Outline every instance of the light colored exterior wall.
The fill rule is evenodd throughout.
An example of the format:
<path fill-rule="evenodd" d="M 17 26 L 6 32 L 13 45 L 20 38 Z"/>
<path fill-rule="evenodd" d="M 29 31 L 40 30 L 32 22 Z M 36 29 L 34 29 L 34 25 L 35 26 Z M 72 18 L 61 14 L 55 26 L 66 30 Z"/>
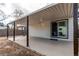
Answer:
<path fill-rule="evenodd" d="M 50 26 L 50 22 L 48 22 L 44 23 L 42 24 L 44 25 L 40 24 L 32 26 L 29 27 L 29 30 L 30 36 L 34 37 L 38 37 L 43 38 L 51 39 L 51 33 Z M 68 23 L 69 24 L 68 27 L 68 39 L 66 39 L 56 38 L 59 40 L 72 41 L 73 41 L 73 18 L 69 18 Z M 56 39 L 54 38 L 52 37 L 52 39 Z"/>
<path fill-rule="evenodd" d="M 48 22 L 49 23 L 45 23 L 43 27 L 41 24 L 39 24 L 36 26 L 30 26 L 29 33 L 30 31 L 30 36 L 37 37 L 46 38 L 50 38 L 50 34 L 51 36 L 50 31 L 50 23 Z"/>
<path fill-rule="evenodd" d="M 72 41 L 73 41 L 73 36 L 74 32 L 73 27 L 74 23 L 73 22 L 73 18 L 69 18 L 69 39 L 67 40 Z"/>

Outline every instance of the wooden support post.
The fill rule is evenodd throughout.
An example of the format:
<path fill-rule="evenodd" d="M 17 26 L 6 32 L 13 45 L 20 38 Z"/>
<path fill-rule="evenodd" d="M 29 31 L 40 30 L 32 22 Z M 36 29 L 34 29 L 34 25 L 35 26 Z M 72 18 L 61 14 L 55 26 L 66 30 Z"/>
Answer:
<path fill-rule="evenodd" d="M 29 16 L 27 16 L 27 35 L 26 33 L 27 37 L 27 42 L 26 40 L 27 44 L 27 47 L 29 47 Z"/>
<path fill-rule="evenodd" d="M 15 41 L 15 21 L 14 23 L 13 26 L 14 24 L 13 33 L 13 41 Z"/>
<path fill-rule="evenodd" d="M 74 28 L 73 26 L 74 32 L 74 37 L 73 35 L 74 43 L 74 56 L 78 56 L 78 16 L 77 18 L 78 14 L 78 5 L 79 4 L 75 3 L 73 5 L 73 18 Z"/>
<path fill-rule="evenodd" d="M 9 27 L 7 23 L 7 38 L 8 40 L 9 32 Z"/>

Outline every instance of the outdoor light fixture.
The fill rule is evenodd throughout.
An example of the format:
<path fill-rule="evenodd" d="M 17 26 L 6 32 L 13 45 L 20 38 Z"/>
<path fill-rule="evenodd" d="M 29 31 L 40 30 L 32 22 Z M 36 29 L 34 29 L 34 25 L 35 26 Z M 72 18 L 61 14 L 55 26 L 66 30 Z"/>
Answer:
<path fill-rule="evenodd" d="M 44 26 L 43 19 L 41 15 L 40 22 L 41 26 Z"/>

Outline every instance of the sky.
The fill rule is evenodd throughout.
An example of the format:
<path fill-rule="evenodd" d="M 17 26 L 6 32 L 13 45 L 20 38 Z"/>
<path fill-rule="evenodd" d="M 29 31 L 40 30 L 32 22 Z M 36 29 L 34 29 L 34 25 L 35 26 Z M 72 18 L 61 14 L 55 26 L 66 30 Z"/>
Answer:
<path fill-rule="evenodd" d="M 17 5 L 21 7 L 25 10 L 26 10 L 26 14 L 30 14 L 31 13 L 44 7 L 48 5 L 53 3 L 53 0 L 0 0 L 0 4 L 3 3 L 7 4 L 6 5 L 4 9 L 4 7 L 0 7 L 0 9 L 4 10 L 4 11 L 6 15 L 10 15 L 12 13 L 13 9 L 12 5 Z M 12 21 L 10 20 L 14 21 L 16 19 L 12 18 L 9 18 L 11 19 L 7 19 L 2 22 L 6 24 L 10 22 Z"/>
<path fill-rule="evenodd" d="M 0 3 L 12 4 L 13 3 L 17 4 L 28 10 L 30 11 L 28 12 L 31 12 L 35 10 L 39 9 L 49 4 L 53 3 L 53 0 L 0 0 Z"/>

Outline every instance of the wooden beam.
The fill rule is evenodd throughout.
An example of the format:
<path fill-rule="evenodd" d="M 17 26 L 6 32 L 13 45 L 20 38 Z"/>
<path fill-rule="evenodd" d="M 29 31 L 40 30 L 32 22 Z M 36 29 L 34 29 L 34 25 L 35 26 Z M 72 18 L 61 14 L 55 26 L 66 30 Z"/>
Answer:
<path fill-rule="evenodd" d="M 74 31 L 74 37 L 73 35 L 74 43 L 74 56 L 78 56 L 78 16 L 77 18 L 78 14 L 78 5 L 79 4 L 75 3 L 73 5 L 73 16 L 74 28 L 73 27 Z"/>
<path fill-rule="evenodd" d="M 29 47 L 29 16 L 27 16 L 27 35 L 26 33 L 27 37 L 27 42 L 26 40 L 27 44 L 27 47 Z"/>
<path fill-rule="evenodd" d="M 9 27 L 7 23 L 7 38 L 8 40 L 9 32 Z"/>
<path fill-rule="evenodd" d="M 13 33 L 13 41 L 15 41 L 15 21 L 14 23 L 13 26 L 14 24 Z"/>

